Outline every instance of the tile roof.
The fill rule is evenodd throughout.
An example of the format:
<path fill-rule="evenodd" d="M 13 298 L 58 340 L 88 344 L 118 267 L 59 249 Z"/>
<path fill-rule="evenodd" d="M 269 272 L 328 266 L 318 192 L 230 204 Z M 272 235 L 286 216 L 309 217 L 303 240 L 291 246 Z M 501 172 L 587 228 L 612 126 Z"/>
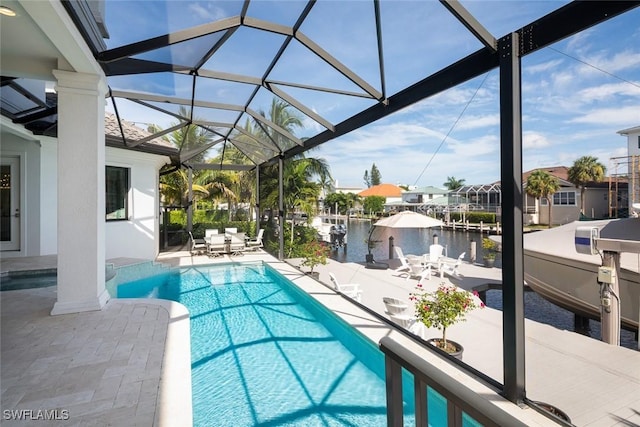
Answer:
<path fill-rule="evenodd" d="M 391 184 L 381 184 L 379 185 L 373 186 L 359 193 L 358 192 L 358 196 L 365 197 L 371 196 L 394 197 L 401 197 L 402 192 L 401 188 L 395 185 Z"/>
<path fill-rule="evenodd" d="M 122 121 L 122 128 L 126 139 L 130 141 L 134 142 L 152 135 L 147 131 L 137 126 L 133 123 L 123 120 Z M 105 111 L 105 135 L 120 139 L 122 138 L 116 115 Z M 159 145 L 164 147 L 175 148 L 174 144 L 167 140 L 160 137 L 147 141 L 147 144 Z"/>

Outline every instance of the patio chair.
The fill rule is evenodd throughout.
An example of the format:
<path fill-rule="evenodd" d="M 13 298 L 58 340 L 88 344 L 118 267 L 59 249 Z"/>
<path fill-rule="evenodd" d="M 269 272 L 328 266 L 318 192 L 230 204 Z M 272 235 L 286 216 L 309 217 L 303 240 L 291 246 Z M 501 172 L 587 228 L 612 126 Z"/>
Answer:
<path fill-rule="evenodd" d="M 389 315 L 401 314 L 403 312 L 409 307 L 406 302 L 402 300 L 390 297 L 383 297 L 383 302 L 385 306 L 386 310 L 385 312 Z"/>
<path fill-rule="evenodd" d="M 246 249 L 245 238 L 245 233 L 230 234 L 230 245 L 229 250 L 231 255 L 243 255 L 243 253 Z"/>
<path fill-rule="evenodd" d="M 263 243 L 262 241 L 264 233 L 264 229 L 259 229 L 258 233 L 255 239 L 251 239 L 246 242 L 247 250 L 251 250 L 254 251 L 258 249 L 263 247 Z"/>
<path fill-rule="evenodd" d="M 222 234 L 214 234 L 209 237 L 208 242 L 207 251 L 209 255 L 215 256 L 219 256 L 227 252 L 227 246 L 225 236 Z"/>
<path fill-rule="evenodd" d="M 394 271 L 400 273 L 402 273 L 402 275 L 410 275 L 411 267 L 411 266 L 408 262 L 407 258 L 404 255 L 402 249 L 398 246 L 394 246 L 394 252 L 395 250 L 397 256 L 401 263 L 401 266 L 397 267 Z"/>
<path fill-rule="evenodd" d="M 437 267 L 439 260 L 443 255 L 444 248 L 442 245 L 438 244 L 433 244 L 429 246 L 429 251 L 427 263 L 432 265 L 433 267 Z"/>
<path fill-rule="evenodd" d="M 357 301 L 357 302 L 361 302 L 361 298 L 362 292 L 359 284 L 340 284 L 333 273 L 329 273 L 330 279 L 336 291 L 345 295 Z"/>
<path fill-rule="evenodd" d="M 225 234 L 238 234 L 237 227 L 228 227 L 230 228 L 225 228 L 224 231 Z"/>
<path fill-rule="evenodd" d="M 440 278 L 443 278 L 445 273 L 458 278 L 459 274 L 458 269 L 461 264 L 464 257 L 466 253 L 464 251 L 457 259 L 453 264 L 445 261 L 441 261 L 439 266 Z"/>
<path fill-rule="evenodd" d="M 206 229 L 205 232 L 205 239 L 209 238 L 211 235 L 215 235 L 219 234 L 218 231 L 218 229 Z"/>
<path fill-rule="evenodd" d="M 191 255 L 204 253 L 207 249 L 206 241 L 203 239 L 195 239 L 191 231 L 188 231 L 191 242 L 191 247 L 190 251 Z"/>
<path fill-rule="evenodd" d="M 416 321 L 416 317 L 411 315 L 403 314 L 389 314 L 390 319 L 395 323 L 402 327 L 403 328 L 408 330 Z"/>
<path fill-rule="evenodd" d="M 432 244 L 429 249 L 429 253 L 425 254 L 423 258 L 423 270 L 416 274 L 421 280 L 424 279 L 430 280 L 432 268 L 439 271 L 440 265 L 439 261 L 442 256 L 444 249 L 443 245 L 436 244 Z"/>

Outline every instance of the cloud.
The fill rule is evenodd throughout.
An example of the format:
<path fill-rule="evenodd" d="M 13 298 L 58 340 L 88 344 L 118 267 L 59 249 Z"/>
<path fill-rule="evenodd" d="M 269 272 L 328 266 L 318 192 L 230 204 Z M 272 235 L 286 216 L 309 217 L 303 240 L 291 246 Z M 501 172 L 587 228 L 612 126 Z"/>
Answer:
<path fill-rule="evenodd" d="M 585 114 L 575 117 L 568 122 L 575 123 L 605 125 L 609 126 L 614 125 L 622 127 L 635 124 L 640 123 L 640 108 L 636 105 L 629 105 L 631 106 L 619 107 L 613 107 L 597 109 L 591 111 Z"/>
<path fill-rule="evenodd" d="M 530 149 L 538 149 L 547 147 L 551 146 L 551 144 L 547 137 L 538 132 L 532 131 L 523 132 L 523 147 L 525 150 Z"/>
<path fill-rule="evenodd" d="M 500 121 L 500 117 L 499 114 L 494 114 L 490 115 L 475 116 L 467 117 L 463 116 L 456 126 L 456 129 L 463 130 L 480 129 L 478 128 L 493 127 L 499 125 Z"/>
<path fill-rule="evenodd" d="M 202 3 L 189 3 L 187 9 L 204 20 L 214 21 L 226 18 L 229 15 L 221 9 L 217 7 L 213 6 L 209 3 L 206 4 L 206 8 Z"/>

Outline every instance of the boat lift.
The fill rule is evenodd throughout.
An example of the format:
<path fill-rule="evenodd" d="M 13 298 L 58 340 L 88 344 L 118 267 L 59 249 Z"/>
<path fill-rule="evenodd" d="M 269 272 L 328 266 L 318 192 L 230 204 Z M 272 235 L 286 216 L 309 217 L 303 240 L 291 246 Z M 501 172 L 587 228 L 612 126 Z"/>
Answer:
<path fill-rule="evenodd" d="M 600 308 L 602 340 L 609 344 L 620 345 L 621 316 L 620 311 L 620 292 L 618 279 L 620 275 L 620 254 L 624 252 L 640 254 L 640 241 L 619 239 L 605 238 L 600 237 L 600 228 L 591 226 L 580 226 L 575 229 L 575 248 L 578 253 L 592 255 L 601 255 L 603 265 L 598 268 L 597 281 L 600 287 Z M 639 308 L 638 319 L 640 324 L 640 310 Z"/>

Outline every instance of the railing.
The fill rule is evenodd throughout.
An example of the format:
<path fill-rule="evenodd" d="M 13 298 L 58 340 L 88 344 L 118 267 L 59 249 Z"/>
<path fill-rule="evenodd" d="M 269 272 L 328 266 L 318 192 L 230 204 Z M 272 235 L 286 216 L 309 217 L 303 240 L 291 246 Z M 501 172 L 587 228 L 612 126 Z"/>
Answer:
<path fill-rule="evenodd" d="M 427 386 L 447 399 L 447 426 L 456 426 L 469 425 L 469 417 L 485 426 L 526 426 L 531 423 L 514 413 L 520 409 L 499 395 L 497 390 L 484 385 L 484 392 L 480 392 L 477 387 L 470 387 L 470 382 L 476 382 L 471 376 L 468 383 L 460 381 L 458 376 L 454 377 L 390 337 L 383 337 L 380 342 L 380 349 L 385 355 L 385 369 L 387 404 L 387 425 L 391 427 L 400 427 L 404 425 L 402 385 L 402 367 L 414 376 L 415 426 L 429 426 Z"/>

